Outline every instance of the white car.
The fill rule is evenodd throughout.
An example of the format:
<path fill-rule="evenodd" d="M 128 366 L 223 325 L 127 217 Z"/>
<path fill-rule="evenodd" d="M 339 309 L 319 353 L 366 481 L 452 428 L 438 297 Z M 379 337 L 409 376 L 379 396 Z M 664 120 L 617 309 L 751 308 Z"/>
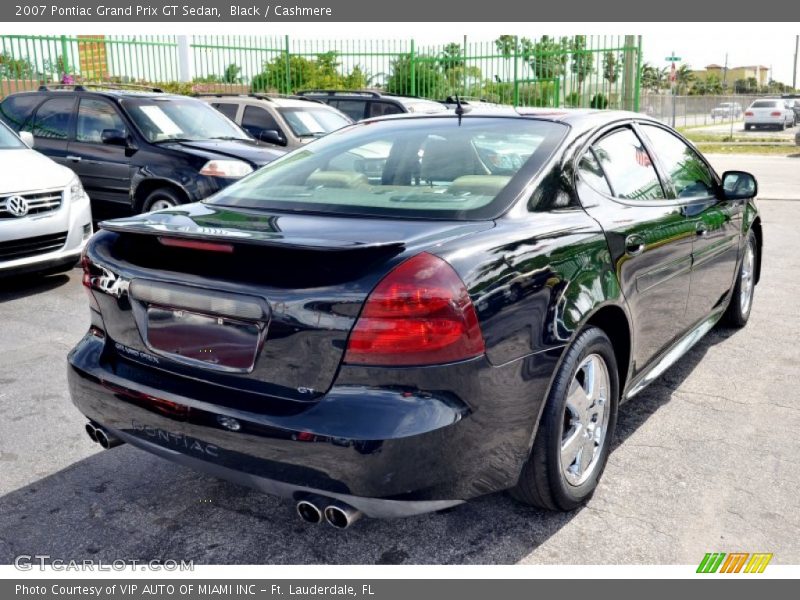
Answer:
<path fill-rule="evenodd" d="M 794 126 L 795 120 L 794 112 L 783 99 L 761 99 L 753 102 L 745 112 L 744 121 L 745 130 L 749 130 L 753 127 L 773 127 L 782 130 L 788 127 Z"/>
<path fill-rule="evenodd" d="M 19 137 L 0 121 L 0 245 L 0 277 L 25 273 L 56 273 L 71 269 L 76 263 L 86 242 L 92 234 L 92 221 L 89 199 L 76 175 L 71 171 L 32 149 L 34 139 L 28 132 Z"/>

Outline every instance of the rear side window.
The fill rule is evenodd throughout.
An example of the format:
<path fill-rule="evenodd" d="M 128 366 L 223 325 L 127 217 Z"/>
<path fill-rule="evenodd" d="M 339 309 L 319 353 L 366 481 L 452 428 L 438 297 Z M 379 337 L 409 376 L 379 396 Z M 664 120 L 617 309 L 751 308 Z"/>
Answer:
<path fill-rule="evenodd" d="M 331 104 L 347 115 L 352 119 L 356 121 L 364 119 L 365 115 L 366 101 L 362 100 L 337 100 Z"/>
<path fill-rule="evenodd" d="M 31 131 L 35 137 L 63 140 L 67 139 L 69 131 L 70 118 L 74 107 L 75 101 L 75 97 L 62 97 L 58 98 L 52 98 L 44 102 L 37 111 L 31 127 L 27 126 L 24 128 Z"/>
<path fill-rule="evenodd" d="M 32 114 L 36 106 L 42 101 L 42 97 L 38 95 L 28 94 L 21 94 L 6 98 L 0 105 L 0 116 L 14 131 L 19 131 Z"/>
<path fill-rule="evenodd" d="M 273 116 L 264 109 L 256 106 L 245 106 L 241 124 L 243 128 L 257 138 L 263 131 L 271 130 L 282 131 Z"/>
<path fill-rule="evenodd" d="M 102 135 L 104 130 L 113 130 L 121 132 L 123 136 L 127 136 L 127 130 L 123 121 L 115 108 L 105 101 L 88 98 L 81 98 L 79 106 L 76 137 L 77 141 L 91 143 L 102 143 Z"/>
<path fill-rule="evenodd" d="M 601 167 L 592 150 L 588 150 L 584 155 L 579 162 L 578 169 L 580 177 L 593 189 L 604 194 L 611 195 L 611 190 L 606 179 Z"/>
<path fill-rule="evenodd" d="M 226 103 L 214 103 L 211 105 L 215 108 L 225 116 L 233 121 L 235 121 L 237 114 L 238 108 L 238 104 Z"/>
<path fill-rule="evenodd" d="M 369 117 L 377 117 L 387 115 L 398 114 L 404 112 L 401 108 L 395 104 L 387 102 L 371 102 L 370 104 Z"/>
<path fill-rule="evenodd" d="M 656 153 L 672 182 L 678 198 L 699 198 L 713 196 L 715 189 L 715 182 L 712 173 L 694 150 L 681 140 L 671 133 L 659 127 L 641 124 L 643 132 L 651 141 Z"/>
<path fill-rule="evenodd" d="M 621 129 L 603 138 L 594 145 L 594 152 L 602 167 L 607 177 L 615 197 L 628 200 L 654 200 L 665 199 L 665 195 L 650 157 L 641 140 L 629 129 Z"/>

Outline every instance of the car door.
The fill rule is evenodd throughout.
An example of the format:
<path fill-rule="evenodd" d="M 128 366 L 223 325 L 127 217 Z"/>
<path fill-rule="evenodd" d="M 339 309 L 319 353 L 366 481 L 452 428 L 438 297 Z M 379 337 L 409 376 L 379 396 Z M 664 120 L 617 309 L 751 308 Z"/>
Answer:
<path fill-rule="evenodd" d="M 577 188 L 583 206 L 605 231 L 611 256 L 623 294 L 627 302 L 632 322 L 632 375 L 639 373 L 686 330 L 686 305 L 689 292 L 692 245 L 695 226 L 681 202 L 669 198 L 654 166 L 652 158 L 631 123 L 605 133 L 584 150 L 577 164 Z"/>
<path fill-rule="evenodd" d="M 35 149 L 49 157 L 60 164 L 74 169 L 75 165 L 67 160 L 68 140 L 71 131 L 77 97 L 71 93 L 65 93 L 65 95 L 50 98 L 41 103 L 32 118 L 27 121 L 21 130 L 31 132 L 35 138 Z"/>
<path fill-rule="evenodd" d="M 732 286 L 738 259 L 738 253 L 744 206 L 744 200 L 718 200 L 719 184 L 714 172 L 697 151 L 673 133 L 658 125 L 641 123 L 639 126 L 667 179 L 673 196 L 688 203 L 686 210 L 694 225 L 695 233 L 692 251 L 692 268 L 689 298 L 687 305 L 687 322 L 693 324 L 707 317 L 714 309 L 722 306 L 728 292 Z"/>
<path fill-rule="evenodd" d="M 78 174 L 86 191 L 93 203 L 100 202 L 130 205 L 130 190 L 132 169 L 127 144 L 120 143 L 120 139 L 127 139 L 130 133 L 124 119 L 113 104 L 102 98 L 80 97 L 76 120 L 75 134 L 68 144 L 67 160 Z M 113 131 L 118 135 L 112 141 L 108 139 L 108 135 Z M 110 143 L 104 141 L 104 132 L 107 138 Z"/>

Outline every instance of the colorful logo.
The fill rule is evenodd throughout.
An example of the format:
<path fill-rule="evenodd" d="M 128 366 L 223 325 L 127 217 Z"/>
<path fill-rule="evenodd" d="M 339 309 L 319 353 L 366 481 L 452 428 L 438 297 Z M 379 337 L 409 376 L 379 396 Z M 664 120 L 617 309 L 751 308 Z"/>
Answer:
<path fill-rule="evenodd" d="M 773 553 L 706 553 L 695 572 L 699 573 L 763 573 L 773 556 Z"/>

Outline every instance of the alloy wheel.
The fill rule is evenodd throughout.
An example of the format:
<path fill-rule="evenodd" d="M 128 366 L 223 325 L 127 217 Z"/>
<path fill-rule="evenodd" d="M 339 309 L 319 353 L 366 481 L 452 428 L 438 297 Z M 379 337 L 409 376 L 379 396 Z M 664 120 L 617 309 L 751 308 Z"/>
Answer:
<path fill-rule="evenodd" d="M 577 369 L 569 388 L 564 417 L 564 425 L 561 441 L 561 469 L 566 480 L 570 485 L 579 486 L 592 476 L 599 466 L 608 426 L 607 409 L 610 391 L 610 380 L 605 360 L 599 354 L 591 354 L 584 359 Z"/>
<path fill-rule="evenodd" d="M 740 293 L 739 298 L 740 306 L 740 310 L 743 315 L 747 314 L 751 305 L 755 280 L 754 274 L 755 256 L 754 242 L 750 240 L 747 245 L 746 251 L 743 260 L 740 275 Z"/>

